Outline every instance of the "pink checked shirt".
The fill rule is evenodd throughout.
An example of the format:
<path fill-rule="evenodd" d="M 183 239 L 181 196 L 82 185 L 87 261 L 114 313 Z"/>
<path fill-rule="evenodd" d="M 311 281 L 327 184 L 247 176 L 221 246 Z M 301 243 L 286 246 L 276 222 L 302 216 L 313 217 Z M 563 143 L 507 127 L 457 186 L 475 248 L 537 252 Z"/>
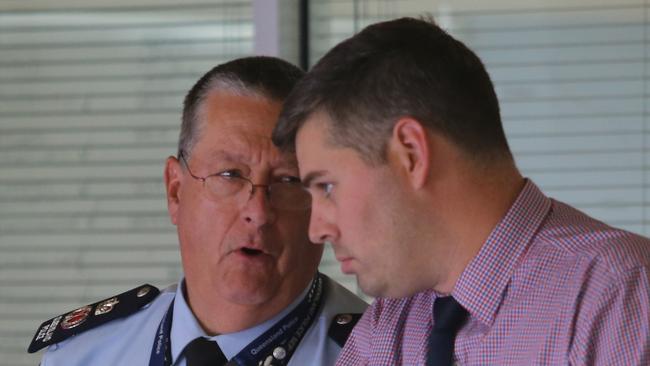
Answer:
<path fill-rule="evenodd" d="M 528 181 L 516 201 L 459 278 L 452 294 L 470 313 L 470 318 L 456 338 L 455 357 L 459 365 L 650 365 L 650 240 L 606 225 L 562 203 L 545 197 L 532 182 Z M 437 295 L 432 291 L 424 291 L 404 299 L 377 299 L 364 314 L 346 344 L 336 365 L 425 365 L 428 336 L 432 327 L 432 304 Z"/>

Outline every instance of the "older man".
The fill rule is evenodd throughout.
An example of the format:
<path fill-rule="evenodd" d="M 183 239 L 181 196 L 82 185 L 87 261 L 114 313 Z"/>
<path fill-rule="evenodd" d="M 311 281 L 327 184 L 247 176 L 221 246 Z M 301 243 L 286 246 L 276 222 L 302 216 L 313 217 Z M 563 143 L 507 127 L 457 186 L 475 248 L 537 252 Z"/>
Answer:
<path fill-rule="evenodd" d="M 313 242 L 331 242 L 344 273 L 355 273 L 362 290 L 379 297 L 359 322 L 341 355 L 339 365 L 451 365 L 455 360 L 464 365 L 650 365 L 650 240 L 609 226 L 543 194 L 532 181 L 523 178 L 516 167 L 503 131 L 496 94 L 485 68 L 473 52 L 431 22 L 406 18 L 372 25 L 329 51 L 297 86 L 287 100 L 273 139 L 287 151 L 295 147 L 302 177 L 313 197 L 310 233 Z"/>
<path fill-rule="evenodd" d="M 201 78 L 186 96 L 177 157 L 168 157 L 164 174 L 169 214 L 178 231 L 184 276 L 178 286 L 160 292 L 149 284 L 46 321 L 34 337 L 30 351 L 50 345 L 41 365 L 225 365 L 323 365 L 333 364 L 354 322 L 353 313 L 362 312 L 366 305 L 360 299 L 317 271 L 323 249 L 309 243 L 307 230 L 311 197 L 302 188 L 294 155 L 276 150 L 270 138 L 284 99 L 303 72 L 278 58 L 253 57 L 236 60 L 216 67 Z"/>

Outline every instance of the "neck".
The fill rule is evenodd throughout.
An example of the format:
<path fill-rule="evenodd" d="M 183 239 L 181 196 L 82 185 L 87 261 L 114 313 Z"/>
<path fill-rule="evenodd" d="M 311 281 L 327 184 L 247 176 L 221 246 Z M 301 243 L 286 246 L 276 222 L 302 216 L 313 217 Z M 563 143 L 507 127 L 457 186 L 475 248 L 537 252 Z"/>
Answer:
<path fill-rule="evenodd" d="M 284 288 L 282 293 L 277 294 L 270 300 L 254 304 L 239 303 L 216 295 L 214 291 L 201 291 L 204 287 L 190 285 L 186 278 L 185 298 L 191 310 L 205 332 L 210 336 L 233 333 L 248 329 L 260 324 L 274 317 L 296 300 L 307 287 L 311 281 L 311 277 L 306 277 L 307 280 L 292 288 Z M 214 294 L 207 297 L 206 294 Z"/>
<path fill-rule="evenodd" d="M 444 223 L 446 231 L 447 253 L 443 253 L 446 265 L 443 271 L 438 272 L 439 276 L 433 287 L 436 291 L 445 294 L 451 293 L 461 274 L 478 253 L 495 227 L 501 221 L 516 199 L 524 185 L 524 180 L 512 163 L 501 167 L 491 167 L 485 170 L 474 167 L 466 170 L 460 169 L 458 175 L 449 180 L 442 191 L 447 198 Z"/>

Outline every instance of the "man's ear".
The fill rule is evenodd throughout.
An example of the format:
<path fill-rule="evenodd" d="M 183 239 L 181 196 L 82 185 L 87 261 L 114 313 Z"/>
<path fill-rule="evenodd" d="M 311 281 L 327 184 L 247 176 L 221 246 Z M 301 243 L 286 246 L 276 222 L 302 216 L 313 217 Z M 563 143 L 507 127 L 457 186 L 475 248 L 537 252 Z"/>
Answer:
<path fill-rule="evenodd" d="M 182 168 L 176 157 L 171 156 L 166 159 L 164 174 L 164 181 L 166 189 L 166 193 L 168 208 L 168 213 L 173 224 L 177 225 L 177 218 L 180 202 L 180 188 L 183 176 Z"/>
<path fill-rule="evenodd" d="M 422 188 L 425 184 L 429 175 L 430 165 L 430 137 L 427 129 L 418 121 L 409 117 L 402 117 L 394 125 L 390 144 L 393 156 L 396 161 L 407 175 L 414 189 Z"/>

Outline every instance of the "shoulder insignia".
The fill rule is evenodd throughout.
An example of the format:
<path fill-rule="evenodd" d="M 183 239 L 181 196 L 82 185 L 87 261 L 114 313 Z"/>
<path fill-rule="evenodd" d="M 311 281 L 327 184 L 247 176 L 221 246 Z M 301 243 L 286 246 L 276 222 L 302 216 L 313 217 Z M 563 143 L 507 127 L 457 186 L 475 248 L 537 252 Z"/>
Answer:
<path fill-rule="evenodd" d="M 68 313 L 60 315 L 42 323 L 28 348 L 28 353 L 33 353 L 43 348 L 52 344 L 58 343 L 68 338 L 113 320 L 125 317 L 134 313 L 152 301 L 160 292 L 157 288 L 149 284 L 145 284 L 129 291 L 123 293 L 86 306 L 81 307 Z"/>
<path fill-rule="evenodd" d="M 343 313 L 335 316 L 330 325 L 328 332 L 328 336 L 334 340 L 340 347 L 343 347 L 347 340 L 352 330 L 360 318 L 362 314 L 360 313 Z"/>

